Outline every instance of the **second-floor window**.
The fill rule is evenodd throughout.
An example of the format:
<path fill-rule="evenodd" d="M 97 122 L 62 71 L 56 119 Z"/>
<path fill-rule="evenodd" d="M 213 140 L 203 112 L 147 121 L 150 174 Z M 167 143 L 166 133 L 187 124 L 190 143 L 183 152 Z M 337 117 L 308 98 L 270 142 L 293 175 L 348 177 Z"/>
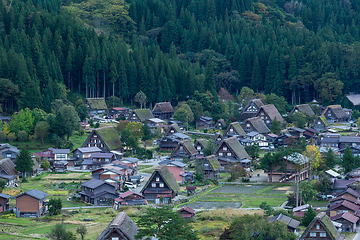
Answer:
<path fill-rule="evenodd" d="M 6 154 L 7 159 L 8 158 L 11 158 L 12 155 L 10 154 L 12 153 L 8 154 L 10 153 Z"/>
<path fill-rule="evenodd" d="M 156 178 L 156 182 L 159 182 L 161 180 L 158 178 Z"/>
<path fill-rule="evenodd" d="M 231 156 L 231 153 L 227 153 L 227 156 Z"/>
<path fill-rule="evenodd" d="M 223 150 L 226 151 L 227 151 L 227 147 L 223 147 Z"/>
<path fill-rule="evenodd" d="M 163 188 L 164 187 L 164 183 L 160 183 L 159 186 L 159 187 Z"/>
<path fill-rule="evenodd" d="M 156 188 L 156 183 L 152 183 L 152 187 L 155 188 Z"/>

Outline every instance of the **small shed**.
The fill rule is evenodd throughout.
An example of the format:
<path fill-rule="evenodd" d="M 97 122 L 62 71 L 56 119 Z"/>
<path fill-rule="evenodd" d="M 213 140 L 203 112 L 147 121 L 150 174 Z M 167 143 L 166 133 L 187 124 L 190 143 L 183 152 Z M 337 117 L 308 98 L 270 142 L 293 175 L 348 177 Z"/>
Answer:
<path fill-rule="evenodd" d="M 177 211 L 183 216 L 181 217 L 184 217 L 186 219 L 191 219 L 195 217 L 195 210 L 189 207 L 185 207 Z"/>
<path fill-rule="evenodd" d="M 186 188 L 188 196 L 189 195 L 195 194 L 196 186 L 187 186 Z"/>

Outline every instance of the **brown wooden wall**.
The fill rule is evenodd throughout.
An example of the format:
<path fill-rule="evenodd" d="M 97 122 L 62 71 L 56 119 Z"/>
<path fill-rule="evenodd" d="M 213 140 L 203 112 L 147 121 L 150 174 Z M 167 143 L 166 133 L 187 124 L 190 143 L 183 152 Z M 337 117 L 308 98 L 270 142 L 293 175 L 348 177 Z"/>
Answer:
<path fill-rule="evenodd" d="M 16 199 L 16 207 L 22 212 L 38 212 L 39 210 L 40 203 L 39 200 L 34 198 L 27 195 L 22 195 Z"/>

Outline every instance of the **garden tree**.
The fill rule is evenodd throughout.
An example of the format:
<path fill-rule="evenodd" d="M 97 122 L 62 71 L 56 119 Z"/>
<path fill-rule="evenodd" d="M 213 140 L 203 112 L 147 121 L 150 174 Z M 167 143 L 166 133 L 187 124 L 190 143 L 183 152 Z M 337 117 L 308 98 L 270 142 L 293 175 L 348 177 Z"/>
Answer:
<path fill-rule="evenodd" d="M 12 143 L 15 139 L 16 141 L 16 137 L 15 133 L 9 132 L 11 133 L 7 134 L 7 139 Z"/>
<path fill-rule="evenodd" d="M 187 106 L 188 105 L 192 111 L 194 116 L 194 119 L 199 119 L 202 115 L 203 117 L 203 107 L 201 103 L 191 99 L 186 102 Z"/>
<path fill-rule="evenodd" d="M 313 200 L 317 193 L 315 183 L 317 182 L 314 180 L 312 181 L 304 181 L 300 182 L 300 188 L 302 200 L 306 203 L 309 201 Z"/>
<path fill-rule="evenodd" d="M 260 215 L 256 214 L 250 215 L 251 214 L 246 214 L 239 217 L 235 218 L 233 222 L 224 231 L 220 236 L 220 240 L 246 240 L 269 239 L 280 239 L 295 240 L 296 238 L 295 234 L 288 231 L 287 226 L 283 223 L 279 221 L 276 221 L 272 223 L 265 219 Z"/>
<path fill-rule="evenodd" d="M 129 143 L 129 138 L 131 137 L 131 133 L 128 129 L 124 129 L 121 133 L 121 137 L 120 139 L 121 141 L 124 145 L 125 148 L 127 146 L 128 148 L 130 144 Z"/>
<path fill-rule="evenodd" d="M 172 206 L 163 206 L 156 208 L 150 207 L 146 209 L 144 214 L 141 216 L 137 222 L 137 225 L 139 228 L 137 235 L 135 237 L 136 239 L 140 239 L 144 237 L 148 238 L 155 237 L 160 240 L 174 239 L 189 240 L 194 240 L 198 239 L 196 232 L 188 222 L 183 217 L 179 215 L 177 211 L 173 211 Z"/>
<path fill-rule="evenodd" d="M 40 139 L 43 145 L 44 145 L 44 140 L 47 136 L 49 133 L 50 126 L 48 122 L 44 121 L 40 121 L 36 123 L 35 128 L 34 135 L 35 133 L 36 138 Z"/>
<path fill-rule="evenodd" d="M 234 181 L 239 178 L 242 177 L 246 177 L 246 170 L 239 164 L 235 165 L 228 165 L 225 167 L 227 171 L 228 172 L 230 173 L 230 177 L 229 180 Z"/>
<path fill-rule="evenodd" d="M 301 221 L 302 225 L 304 225 L 306 227 L 311 223 L 316 216 L 317 214 L 317 213 L 309 204 L 309 207 L 308 207 L 306 212 L 305 210 L 304 217 Z"/>
<path fill-rule="evenodd" d="M 1 194 L 4 189 L 7 183 L 7 181 L 3 179 L 0 179 L 0 192 Z"/>
<path fill-rule="evenodd" d="M 358 119 L 360 116 L 360 111 L 359 111 L 355 109 L 351 115 L 351 118 L 355 120 L 359 120 Z"/>
<path fill-rule="evenodd" d="M 323 157 L 324 164 L 328 167 L 326 168 L 333 169 L 337 162 L 339 162 L 338 159 L 338 157 L 331 148 L 326 152 L 324 159 Z"/>
<path fill-rule="evenodd" d="M 266 200 L 265 202 L 262 202 L 259 207 L 264 210 L 264 216 L 267 217 L 273 215 L 274 209 L 274 208 L 267 204 Z"/>
<path fill-rule="evenodd" d="M 19 131 L 17 137 L 20 142 L 24 142 L 24 141 L 28 140 L 28 134 L 24 131 Z"/>
<path fill-rule="evenodd" d="M 2 129 L 5 134 L 11 133 L 10 132 L 10 125 L 6 122 L 4 122 L 2 126 Z"/>
<path fill-rule="evenodd" d="M 57 111 L 57 115 L 59 114 L 64 118 L 64 122 L 63 123 L 67 126 L 64 128 L 64 132 L 67 136 L 67 139 L 68 141 L 73 132 L 74 131 L 78 130 L 80 127 L 80 123 L 79 125 L 80 120 L 74 107 L 73 106 L 65 105 L 64 105 Z"/>
<path fill-rule="evenodd" d="M 61 214 L 62 204 L 62 200 L 59 198 L 51 198 L 49 201 L 48 206 L 49 204 L 49 214 L 52 215 L 57 215 Z"/>
<path fill-rule="evenodd" d="M 142 127 L 142 141 L 146 141 L 152 139 L 152 134 L 150 128 L 147 123 L 144 123 Z"/>
<path fill-rule="evenodd" d="M 24 109 L 22 109 L 18 114 L 14 114 L 12 117 L 10 128 L 11 132 L 13 132 L 16 134 L 20 131 L 25 131 L 29 134 L 32 134 L 34 130 L 34 118 L 30 109 L 28 108 Z"/>
<path fill-rule="evenodd" d="M 241 89 L 240 93 L 238 97 L 238 103 L 243 107 L 244 107 L 248 104 L 251 99 L 255 98 L 255 95 L 253 90 L 245 86 Z"/>
<path fill-rule="evenodd" d="M 53 227 L 48 235 L 48 238 L 54 240 L 76 240 L 76 235 L 74 234 L 70 231 L 66 231 L 66 229 L 63 222 L 57 224 Z"/>
<path fill-rule="evenodd" d="M 214 154 L 216 150 L 217 146 L 214 141 L 215 140 L 210 139 L 212 140 L 209 140 L 207 144 L 203 150 L 203 152 L 204 156 L 208 156 Z"/>
<path fill-rule="evenodd" d="M 176 111 L 173 117 L 175 119 L 184 123 L 190 123 L 194 121 L 194 115 L 192 111 L 188 105 L 184 103 L 176 110 Z"/>
<path fill-rule="evenodd" d="M 308 181 L 312 180 L 312 174 L 316 172 L 320 165 L 320 163 L 322 159 L 320 151 L 318 146 L 314 145 L 306 145 L 306 149 L 303 153 L 304 156 L 308 158 L 309 164 L 309 176 Z"/>
<path fill-rule="evenodd" d="M 270 172 L 270 182 L 272 182 L 272 173 L 275 167 L 279 165 L 281 160 L 283 156 L 283 153 L 279 152 L 274 152 L 276 153 L 267 152 L 261 160 L 260 164 L 260 168 L 264 170 L 266 170 Z"/>
<path fill-rule="evenodd" d="M 16 164 L 15 169 L 20 172 L 23 173 L 23 177 L 26 177 L 26 173 L 32 171 L 32 166 L 33 168 L 34 163 L 30 155 L 29 151 L 25 148 L 26 149 L 22 149 L 16 159 Z"/>
<path fill-rule="evenodd" d="M 137 139 L 139 139 L 143 134 L 143 126 L 141 122 L 129 122 L 126 127 L 126 129 L 130 131 L 131 135 L 135 137 Z"/>
<path fill-rule="evenodd" d="M 296 194 L 297 193 L 291 193 L 287 196 L 288 200 L 287 206 L 297 207 L 295 206 L 297 206 L 296 199 L 297 201 Z M 303 205 L 304 204 L 302 200 L 299 205 Z"/>
<path fill-rule="evenodd" d="M 254 144 L 250 146 L 245 146 L 245 149 L 246 151 L 253 160 L 259 158 L 260 151 L 260 147 L 258 145 Z"/>
<path fill-rule="evenodd" d="M 76 232 L 80 235 L 82 240 L 84 240 L 84 238 L 87 233 L 87 229 L 85 225 L 80 225 L 76 228 Z"/>
<path fill-rule="evenodd" d="M 315 82 L 314 87 L 319 93 L 320 100 L 321 98 L 325 104 L 329 104 L 334 102 L 337 97 L 342 93 L 342 89 L 344 84 L 339 80 L 337 78 L 336 74 L 332 73 L 326 73 L 319 79 Z"/>
<path fill-rule="evenodd" d="M 42 167 L 44 171 L 46 171 L 50 168 L 50 164 L 48 160 L 46 158 L 45 161 L 44 160 L 41 164 L 41 169 Z"/>
<path fill-rule="evenodd" d="M 199 182 L 203 182 L 204 180 L 204 166 L 202 162 L 198 159 L 196 159 L 195 165 L 195 169 L 194 180 Z"/>
<path fill-rule="evenodd" d="M 34 125 L 40 121 L 46 121 L 47 117 L 48 114 L 43 110 L 38 108 L 36 108 L 32 110 L 32 114 L 34 118 Z"/>
<path fill-rule="evenodd" d="M 120 133 L 124 130 L 125 130 L 127 125 L 128 125 L 129 121 L 120 120 L 116 127 L 117 132 Z"/>
<path fill-rule="evenodd" d="M 0 130 L 0 142 L 2 142 L 6 141 L 6 133 L 2 130 Z"/>
<path fill-rule="evenodd" d="M 326 195 L 330 193 L 332 189 L 332 183 L 329 177 L 326 173 L 322 172 L 319 175 L 319 180 L 316 184 L 318 188 L 318 191 L 321 192 Z"/>
<path fill-rule="evenodd" d="M 135 101 L 139 103 L 140 105 L 141 110 L 146 104 L 147 102 L 147 98 L 145 94 L 141 91 L 139 91 L 135 96 Z"/>
<path fill-rule="evenodd" d="M 276 116 L 272 122 L 271 129 L 270 127 L 271 132 L 277 135 L 279 135 L 281 130 L 281 124 L 278 120 L 277 122 Z"/>
<path fill-rule="evenodd" d="M 296 127 L 304 129 L 302 128 L 304 128 L 306 123 L 307 123 L 306 119 L 302 113 L 301 112 L 297 112 L 290 118 L 291 122 L 293 122 L 294 123 Z"/>
<path fill-rule="evenodd" d="M 347 173 L 354 169 L 354 157 L 352 151 L 348 145 L 345 150 L 343 155 L 342 166 L 344 170 L 345 173 Z"/>
<path fill-rule="evenodd" d="M 85 105 L 82 99 L 80 99 L 76 101 L 75 105 L 75 109 L 81 121 L 85 121 L 88 116 L 89 112 L 89 108 Z"/>

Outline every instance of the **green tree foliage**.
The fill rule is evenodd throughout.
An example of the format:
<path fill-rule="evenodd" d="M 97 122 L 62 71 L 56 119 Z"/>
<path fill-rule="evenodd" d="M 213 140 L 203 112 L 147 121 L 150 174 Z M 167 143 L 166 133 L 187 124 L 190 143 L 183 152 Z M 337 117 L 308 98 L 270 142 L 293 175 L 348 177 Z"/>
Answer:
<path fill-rule="evenodd" d="M 45 161 L 41 163 L 41 169 L 42 167 L 44 171 L 46 171 L 50 168 L 50 164 L 48 160 L 46 158 Z"/>
<path fill-rule="evenodd" d="M 7 181 L 3 179 L 0 179 L 0 192 L 1 194 L 4 189 L 7 183 Z"/>
<path fill-rule="evenodd" d="M 326 195 L 330 193 L 332 189 L 332 183 L 328 175 L 323 172 L 322 171 L 319 175 L 319 180 L 316 184 L 318 187 L 318 191 L 321 192 Z"/>
<path fill-rule="evenodd" d="M 194 115 L 191 109 L 186 103 L 182 104 L 180 108 L 177 109 L 173 117 L 177 120 L 182 122 L 183 123 L 190 123 L 194 121 Z"/>
<path fill-rule="evenodd" d="M 139 92 L 135 95 L 135 101 L 139 103 L 142 110 L 143 106 L 144 107 L 148 100 L 147 101 L 147 96 L 141 91 Z"/>
<path fill-rule="evenodd" d="M 255 159 L 259 158 L 260 151 L 260 147 L 258 145 L 254 144 L 250 146 L 246 146 L 245 149 L 246 151 L 252 159 Z"/>
<path fill-rule="evenodd" d="M 26 149 L 22 149 L 16 159 L 16 164 L 15 169 L 20 172 L 23 173 L 23 177 L 25 177 L 25 174 L 32 171 L 32 166 L 33 168 L 34 163 L 32 159 L 28 150 Z"/>
<path fill-rule="evenodd" d="M 277 121 L 276 116 L 272 122 L 271 129 L 270 127 L 271 132 L 277 135 L 279 135 L 281 130 L 281 125 L 279 121 Z"/>
<path fill-rule="evenodd" d="M 272 153 L 270 152 L 266 153 L 264 156 L 261 160 L 260 165 L 261 169 L 266 170 L 270 172 L 270 182 L 272 182 L 272 173 L 275 167 L 279 165 L 282 158 L 283 158 L 284 154 L 284 153 L 279 151 L 277 152 Z"/>
<path fill-rule="evenodd" d="M 76 232 L 80 235 L 82 240 L 84 240 L 84 238 L 87 233 L 87 229 L 85 225 L 80 225 L 76 228 Z"/>
<path fill-rule="evenodd" d="M 304 213 L 304 217 L 301 222 L 303 226 L 304 225 L 306 227 L 312 222 L 315 217 L 316 217 L 317 213 L 310 205 L 307 209 L 308 210 Z"/>
<path fill-rule="evenodd" d="M 264 216 L 268 217 L 269 216 L 273 215 L 274 211 L 274 208 L 267 204 L 266 200 L 265 202 L 262 202 L 259 207 L 264 210 Z"/>
<path fill-rule="evenodd" d="M 282 239 L 295 240 L 296 238 L 295 234 L 288 231 L 286 225 L 280 221 L 276 221 L 271 224 L 268 220 L 257 214 L 252 215 L 246 214 L 237 218 L 232 222 L 228 228 L 226 228 L 220 237 L 221 240 L 229 239 L 236 240 L 243 240 L 268 239 Z"/>
<path fill-rule="evenodd" d="M 345 173 L 347 173 L 354 169 L 354 157 L 352 151 L 348 145 L 345 149 L 343 156 L 342 165 L 343 168 Z"/>
<path fill-rule="evenodd" d="M 61 214 L 62 202 L 63 201 L 59 198 L 51 198 L 49 201 L 49 214 L 52 215 L 57 215 Z"/>
<path fill-rule="evenodd" d="M 313 200 L 317 193 L 315 183 L 317 182 L 314 180 L 312 181 L 303 181 L 301 182 L 299 187 L 301 192 L 302 199 L 306 204 L 309 201 Z"/>
<path fill-rule="evenodd" d="M 334 153 L 332 149 L 330 148 L 326 153 L 324 158 L 324 162 L 326 166 L 330 169 L 333 169 L 337 162 L 339 162 L 338 160 L 338 156 Z"/>
<path fill-rule="evenodd" d="M 76 235 L 74 234 L 70 231 L 66 231 L 65 225 L 62 223 L 58 223 L 53 227 L 48 235 L 49 239 L 56 240 L 76 240 Z"/>
<path fill-rule="evenodd" d="M 74 107 L 73 106 L 65 105 L 64 104 L 57 112 L 57 116 L 60 115 L 59 121 L 58 123 L 59 125 L 63 124 L 63 128 L 62 128 L 64 136 L 65 135 L 67 135 L 67 140 L 69 140 L 69 137 L 72 135 L 73 131 L 78 130 L 80 127 L 80 123 L 79 125 L 80 119 Z"/>
<path fill-rule="evenodd" d="M 14 114 L 12 117 L 12 122 L 11 120 L 10 128 L 11 132 L 13 132 L 17 134 L 20 131 L 24 131 L 28 133 L 26 134 L 32 134 L 34 130 L 34 117 L 32 114 L 31 110 L 28 108 L 21 110 L 18 114 Z"/>
<path fill-rule="evenodd" d="M 185 240 L 193 240 L 198 239 L 196 233 L 192 228 L 188 221 L 187 221 L 175 211 L 173 211 L 171 206 L 162 206 L 164 207 L 156 208 L 150 207 L 146 209 L 145 214 L 141 216 L 137 222 L 137 226 L 139 227 L 139 231 L 135 237 L 139 239 L 144 237 L 149 238 L 154 236 L 160 240 L 171 239 L 175 238 Z"/>

